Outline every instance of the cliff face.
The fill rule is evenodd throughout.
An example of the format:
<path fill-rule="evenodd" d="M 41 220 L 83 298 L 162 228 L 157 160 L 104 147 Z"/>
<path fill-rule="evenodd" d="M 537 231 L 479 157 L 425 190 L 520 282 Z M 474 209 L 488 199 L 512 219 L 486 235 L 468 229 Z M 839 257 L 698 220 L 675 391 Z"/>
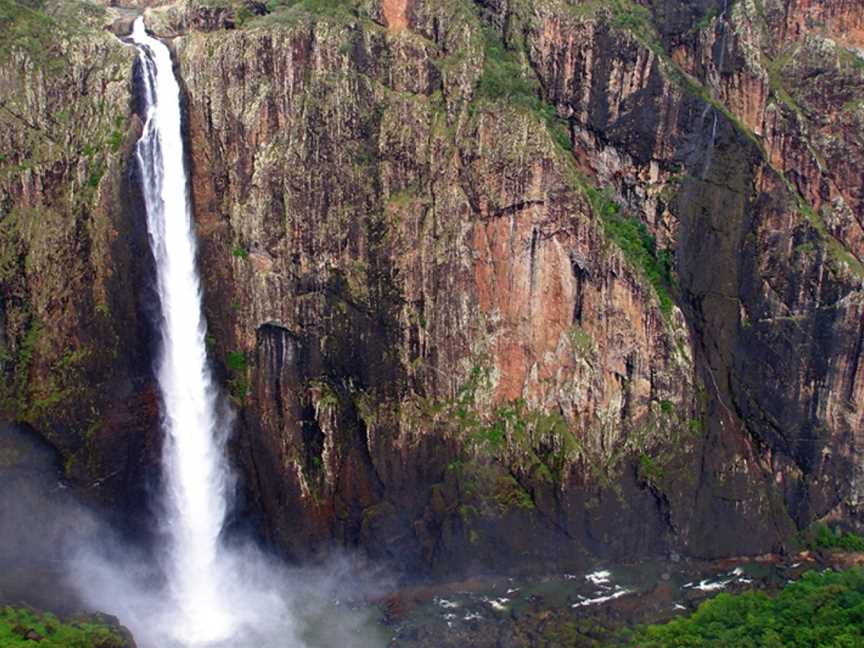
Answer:
<path fill-rule="evenodd" d="M 790 545 L 797 528 L 825 515 L 858 525 L 864 488 L 862 397 L 862 123 L 861 9 L 850 1 L 628 2 L 501 1 L 233 2 L 183 2 L 146 10 L 150 26 L 172 40 L 186 92 L 193 193 L 213 353 L 239 415 L 234 447 L 252 510 L 271 539 L 295 557 L 324 552 L 331 543 L 364 547 L 371 555 L 425 570 L 581 563 L 591 556 L 618 557 L 675 551 L 704 556 L 765 552 Z M 45 282 L 55 305 L 68 288 L 68 315 L 45 335 L 42 350 L 110 328 L 119 346 L 79 382 L 100 399 L 93 415 L 121 406 L 98 382 L 118 371 L 136 398 L 122 398 L 124 417 L 147 396 L 146 361 L 125 350 L 127 341 L 146 349 L 146 315 L 133 301 L 149 271 L 128 248 L 138 222 L 116 197 L 135 186 L 122 180 L 134 127 L 123 128 L 90 208 L 55 207 L 79 228 L 107 238 L 98 255 L 51 255 L 53 272 L 88 271 L 85 291 L 68 282 Z M 35 303 L 41 290 L 20 270 L 3 280 L 8 375 L 46 386 L 53 356 L 22 364 L 28 328 L 9 306 L 15 289 Z M 131 54 L 106 35 L 75 45 L 115 52 L 119 69 L 87 73 L 88 94 L 129 115 Z M 48 409 L 40 418 L 16 408 L 6 415 L 72 441 L 49 437 L 67 453 L 87 435 L 67 422 L 77 407 Z M 142 436 L 102 432 L 91 448 L 147 465 Z M 30 204 L 23 174 L 9 176 L 4 217 Z M 103 318 L 87 317 L 87 301 L 103 281 L 114 301 Z M 40 174 L 41 186 L 76 188 L 74 176 Z M 19 149 L 27 131 L 18 125 L 3 143 L 2 151 Z M 25 112 L 44 120 L 51 110 L 28 95 Z M 16 251 L 19 264 L 39 247 L 28 239 Z M 43 189 L 36 204 L 54 206 Z"/>
<path fill-rule="evenodd" d="M 629 553 L 641 542 L 658 549 L 668 533 L 661 520 L 642 514 L 659 506 L 655 494 L 639 485 L 632 459 L 690 436 L 695 407 L 692 365 L 683 318 L 670 306 L 664 315 L 656 291 L 607 238 L 583 190 L 588 181 L 548 125 L 562 131 L 551 106 L 534 97 L 534 89 L 495 33 L 485 33 L 470 5 L 413 7 L 418 33 L 344 15 L 316 17 L 297 10 L 262 26 L 216 35 L 195 33 L 177 40 L 178 58 L 188 88 L 195 197 L 216 347 L 227 350 L 235 398 L 241 402 L 247 460 L 263 512 L 278 540 L 300 553 L 322 546 L 329 537 L 363 544 L 383 556 L 413 556 L 415 562 L 510 561 L 521 553 L 542 561 L 554 542 L 570 560 L 583 548 L 570 537 Z M 613 533 L 622 518 L 640 532 Z M 484 71 L 485 55 L 500 57 Z"/>
<path fill-rule="evenodd" d="M 702 555 L 772 550 L 787 541 L 794 527 L 829 513 L 845 516 L 858 502 L 861 422 L 856 400 L 861 315 L 856 160 L 861 144 L 854 135 L 861 75 L 855 54 L 830 41 L 832 21 L 789 23 L 801 6 L 704 3 L 670 13 L 673 3 L 619 4 L 605 10 L 592 3 L 414 3 L 320 14 L 295 6 L 230 33 L 193 33 L 178 39 L 178 56 L 188 87 L 198 220 L 201 225 L 217 346 L 244 360 L 231 370 L 247 433 L 242 437 L 255 493 L 275 539 L 301 553 L 329 538 L 361 543 L 385 555 L 414 555 L 419 562 L 542 560 L 554 552 L 576 561 L 582 551 L 618 554 L 679 548 Z M 811 87 L 815 82 L 851 95 L 841 100 Z M 837 21 L 855 20 L 840 6 Z"/>
<path fill-rule="evenodd" d="M 142 510 L 150 468 L 159 457 L 159 439 L 153 435 L 158 406 L 149 379 L 149 354 L 146 315 L 148 308 L 146 226 L 140 213 L 129 207 L 136 202 L 129 163 L 140 122 L 132 114 L 132 51 L 99 27 L 104 17 L 99 9 L 85 3 L 47 3 L 40 12 L 8 0 L 0 3 L 3 42 L 0 48 L 0 322 L 0 366 L 4 377 L 0 389 L 2 418 L 19 422 L 41 434 L 61 453 L 66 476 L 93 500 L 117 510 Z"/>
<path fill-rule="evenodd" d="M 699 28 L 653 31 L 648 10 L 617 17 L 640 41 L 635 53 L 598 57 L 595 50 L 614 51 L 601 27 L 549 12 L 540 29 L 536 69 L 559 109 L 572 117 L 579 158 L 586 159 L 603 182 L 611 182 L 630 207 L 674 246 L 680 302 L 691 328 L 694 355 L 707 406 L 703 469 L 695 509 L 708 512 L 706 524 L 695 523 L 691 540 L 710 553 L 721 551 L 739 532 L 754 537 L 746 522 L 752 511 L 782 508 L 798 525 L 829 512 L 842 516 L 860 504 L 861 415 L 860 411 L 861 263 L 859 184 L 860 130 L 861 60 L 831 38 L 830 23 L 801 23 L 792 39 L 787 18 L 804 8 L 778 3 L 741 3 L 707 9 Z M 664 13 L 657 2 L 652 8 L 655 21 Z M 732 535 L 715 531 L 719 519 Z M 849 15 L 838 5 L 836 15 Z"/>

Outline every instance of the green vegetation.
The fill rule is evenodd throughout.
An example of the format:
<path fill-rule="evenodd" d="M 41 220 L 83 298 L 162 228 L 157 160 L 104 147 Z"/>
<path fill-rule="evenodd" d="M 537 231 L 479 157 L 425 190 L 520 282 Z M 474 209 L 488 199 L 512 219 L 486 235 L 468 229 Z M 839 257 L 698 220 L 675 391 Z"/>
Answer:
<path fill-rule="evenodd" d="M 685 72 L 666 50 L 655 25 L 651 10 L 632 0 L 589 0 L 571 8 L 572 13 L 580 18 L 594 18 L 605 15 L 610 26 L 628 33 L 636 40 L 658 57 L 665 76 L 685 92 L 702 100 L 724 115 L 729 122 L 764 154 L 764 148 L 759 138 L 748 128 L 723 104 L 712 96 L 711 91 L 696 79 Z M 709 25 L 713 17 L 710 13 L 701 20 L 707 20 Z M 702 29 L 700 22 L 693 29 Z"/>
<path fill-rule="evenodd" d="M 11 416 L 21 420 L 27 419 L 31 399 L 29 374 L 42 332 L 41 322 L 32 321 L 21 338 L 14 360 L 15 376 L 14 381 L 7 381 L 0 386 L 0 403 L 7 416 Z M 14 359 L 8 349 L 4 349 L 3 358 L 4 363 Z"/>
<path fill-rule="evenodd" d="M 852 532 L 845 532 L 840 529 L 833 529 L 825 524 L 818 523 L 811 526 L 803 535 L 803 544 L 809 549 L 823 549 L 847 551 L 857 551 L 864 552 L 864 537 Z"/>
<path fill-rule="evenodd" d="M 120 151 L 126 135 L 126 116 L 114 113 L 105 102 L 90 94 L 93 99 L 69 103 L 67 95 L 75 89 L 74 95 L 83 97 L 89 94 L 79 84 L 85 82 L 93 71 L 104 74 L 103 82 L 122 84 L 128 63 L 127 54 L 107 44 L 101 26 L 105 11 L 95 3 L 82 0 L 0 0 L 0 60 L 5 64 L 8 86 L 0 102 L 0 128 L 13 134 L 9 149 L 0 166 L 0 179 L 14 177 L 24 170 L 62 174 L 71 191 L 57 192 L 58 199 L 51 207 L 41 206 L 41 210 L 72 216 L 82 208 L 89 210 L 99 196 L 112 154 Z M 32 97 L 28 87 L 31 82 L 57 86 L 56 92 L 49 92 L 42 110 L 33 111 Z M 89 66 L 84 74 L 75 72 L 68 62 L 82 56 Z M 61 164 L 67 169 L 80 167 L 82 161 L 86 162 L 84 177 L 59 169 Z"/>
<path fill-rule="evenodd" d="M 463 437 L 475 449 L 493 455 L 503 448 L 506 441 L 527 449 L 534 445 L 532 439 L 555 438 L 560 442 L 561 450 L 550 467 L 556 474 L 563 466 L 565 457 L 575 444 L 575 437 L 568 423 L 559 412 L 550 413 L 530 408 L 524 400 L 518 399 L 497 408 L 488 415 L 481 415 L 476 404 L 477 391 L 487 385 L 488 377 L 480 366 L 475 366 L 468 381 L 460 388 L 455 403 L 451 404 L 453 414 Z"/>
<path fill-rule="evenodd" d="M 269 14 L 282 9 L 297 7 L 301 7 L 306 10 L 317 13 L 324 13 L 353 5 L 354 3 L 349 0 L 269 0 L 266 4 L 266 8 Z"/>
<path fill-rule="evenodd" d="M 448 472 L 457 479 L 463 503 L 457 508 L 464 525 L 469 526 L 471 518 L 477 516 L 496 517 L 514 510 L 531 511 L 536 508 L 530 492 L 500 465 L 468 460 L 458 460 L 448 465 Z"/>
<path fill-rule="evenodd" d="M 229 351 L 226 358 L 226 364 L 230 370 L 238 372 L 245 371 L 247 364 L 245 353 L 238 351 Z"/>
<path fill-rule="evenodd" d="M 232 250 L 232 255 L 236 258 L 245 259 L 249 257 L 249 252 L 244 246 L 237 245 Z"/>
<path fill-rule="evenodd" d="M 308 390 L 314 395 L 314 400 L 318 408 L 334 408 L 338 407 L 340 402 L 339 395 L 331 384 L 324 378 L 319 378 L 308 381 Z"/>
<path fill-rule="evenodd" d="M 248 365 L 245 353 L 238 351 L 229 351 L 226 356 L 226 364 L 233 376 L 227 381 L 231 400 L 236 406 L 240 407 L 248 394 L 250 388 L 247 373 Z"/>
<path fill-rule="evenodd" d="M 583 182 L 583 187 L 591 204 L 593 212 L 601 218 L 607 237 L 619 247 L 632 265 L 641 270 L 656 292 L 661 310 L 667 318 L 671 315 L 673 304 L 671 293 L 673 284 L 671 256 L 667 250 L 658 250 L 654 239 L 640 220 L 623 216 L 620 207 L 608 194 Z"/>
<path fill-rule="evenodd" d="M 58 56 L 57 42 L 62 38 L 77 35 L 84 27 L 95 25 L 95 20 L 104 15 L 104 10 L 94 3 L 77 0 L 0 0 L 0 60 L 4 60 L 16 52 L 26 53 L 31 59 L 45 69 L 58 70 L 66 66 L 65 60 Z"/>
<path fill-rule="evenodd" d="M 284 22 L 292 22 L 303 13 L 343 20 L 354 18 L 358 15 L 357 0 L 269 0 L 266 5 L 267 15 L 256 18 L 248 23 L 251 25 Z"/>
<path fill-rule="evenodd" d="M 569 336 L 573 350 L 581 358 L 589 360 L 596 355 L 596 347 L 593 336 L 578 324 L 572 327 L 569 331 Z"/>
<path fill-rule="evenodd" d="M 484 29 L 485 48 L 483 73 L 477 89 L 479 96 L 493 101 L 504 100 L 511 104 L 534 109 L 538 100 L 537 93 L 540 86 L 535 79 L 528 76 L 519 53 L 507 48 L 504 42 L 491 29 Z"/>
<path fill-rule="evenodd" d="M 665 476 L 664 470 L 655 459 L 646 454 L 641 454 L 637 466 L 637 473 L 639 478 L 644 481 L 654 484 L 661 482 Z"/>
<path fill-rule="evenodd" d="M 652 15 L 650 9 L 630 0 L 609 0 L 608 5 L 613 17 L 612 25 L 617 28 L 631 31 L 639 38 L 654 37 L 654 28 Z"/>
<path fill-rule="evenodd" d="M 243 403 L 248 395 L 250 389 L 248 380 L 244 377 L 234 377 L 236 378 L 229 379 L 227 383 L 231 400 L 234 405 L 240 407 Z"/>
<path fill-rule="evenodd" d="M 825 244 L 828 253 L 832 259 L 843 267 L 847 268 L 859 278 L 864 277 L 864 265 L 847 249 L 845 245 L 832 234 L 821 215 L 817 213 L 801 194 L 795 188 L 790 181 L 781 174 L 789 190 L 797 200 L 800 213 L 810 224 Z"/>
<path fill-rule="evenodd" d="M 54 22 L 39 10 L 41 3 L 26 3 L 15 0 L 0 0 L 0 33 L 3 37 L 0 41 L 0 59 L 8 58 L 13 52 L 23 51 L 32 56 L 48 62 L 50 58 L 42 54 L 43 45 L 49 41 L 50 33 L 55 27 Z"/>
<path fill-rule="evenodd" d="M 533 112 L 546 126 L 554 142 L 564 151 L 569 151 L 571 146 L 569 131 L 565 121 L 559 117 L 554 106 L 540 98 L 540 85 L 533 72 L 524 62 L 520 52 L 508 48 L 504 41 L 488 28 L 483 31 L 485 43 L 483 72 L 477 90 L 477 97 L 490 101 L 503 101 L 512 106 Z"/>
<path fill-rule="evenodd" d="M 197 5 L 204 7 L 215 9 L 230 9 L 236 11 L 243 9 L 248 12 L 248 8 L 243 2 L 243 0 L 197 0 Z"/>
<path fill-rule="evenodd" d="M 559 483 L 570 464 L 579 457 L 585 457 L 586 453 L 569 423 L 559 411 L 547 411 L 529 406 L 523 399 L 517 399 L 486 412 L 480 404 L 489 388 L 489 373 L 478 365 L 473 367 L 470 376 L 458 391 L 455 398 L 442 402 L 417 402 L 418 410 L 414 415 L 425 423 L 432 420 L 444 425 L 458 436 L 470 456 L 480 459 L 517 460 L 521 471 L 549 483 Z"/>
<path fill-rule="evenodd" d="M 802 108 L 794 99 L 786 88 L 783 82 L 783 70 L 787 68 L 794 59 L 796 53 L 794 50 L 778 54 L 773 60 L 763 56 L 762 62 L 765 69 L 768 74 L 769 82 L 774 98 L 784 104 L 798 116 L 803 116 L 804 112 Z"/>
<path fill-rule="evenodd" d="M 631 0 L 585 0 L 581 3 L 570 6 L 571 13 L 579 19 L 605 17 L 609 24 L 614 28 L 629 32 L 647 47 L 659 54 L 662 49 L 650 9 L 643 6 Z"/>
<path fill-rule="evenodd" d="M 709 27 L 712 23 L 715 18 L 719 15 L 716 8 L 710 8 L 695 25 L 694 28 L 697 31 L 702 31 Z"/>
<path fill-rule="evenodd" d="M 18 360 L 17 366 L 22 374 L 27 374 L 37 345 L 42 332 L 42 326 L 40 322 L 34 321 L 24 336 L 19 349 Z"/>
<path fill-rule="evenodd" d="M 63 623 L 50 613 L 41 614 L 31 610 L 6 607 L 0 610 L 0 646 L 8 648 L 38 645 L 42 648 L 120 648 L 129 644 L 114 628 L 88 620 Z"/>
<path fill-rule="evenodd" d="M 490 375 L 483 365 L 475 365 L 454 398 L 442 400 L 416 399 L 399 414 L 401 422 L 426 428 L 431 425 L 459 441 L 462 452 L 449 468 L 452 472 L 466 465 L 490 463 L 507 469 L 511 474 L 531 484 L 560 484 L 574 464 L 591 476 L 597 485 L 617 490 L 616 480 L 621 470 L 633 460 L 644 456 L 637 467 L 642 480 L 660 489 L 678 475 L 674 452 L 656 452 L 650 456 L 645 453 L 660 438 L 676 447 L 685 447 L 687 439 L 695 433 L 687 418 L 682 418 L 672 401 L 659 401 L 648 416 L 630 429 L 621 442 L 612 447 L 600 447 L 593 441 L 601 434 L 609 434 L 605 427 L 617 423 L 589 422 L 590 427 L 582 427 L 569 421 L 560 409 L 532 406 L 521 398 L 492 407 L 483 406 L 491 396 Z M 593 339 L 579 327 L 569 332 L 577 353 L 595 353 Z M 379 403 L 377 413 L 383 411 Z"/>
<path fill-rule="evenodd" d="M 665 624 L 648 626 L 637 630 L 627 643 L 642 648 L 710 647 L 725 648 L 763 647 L 770 648 L 796 648 L 800 647 L 851 648 L 864 645 L 864 570 L 858 568 L 845 572 L 806 572 L 799 581 L 786 586 L 775 598 L 760 592 L 748 592 L 738 595 L 722 594 L 704 603 L 691 616 L 676 619 Z"/>

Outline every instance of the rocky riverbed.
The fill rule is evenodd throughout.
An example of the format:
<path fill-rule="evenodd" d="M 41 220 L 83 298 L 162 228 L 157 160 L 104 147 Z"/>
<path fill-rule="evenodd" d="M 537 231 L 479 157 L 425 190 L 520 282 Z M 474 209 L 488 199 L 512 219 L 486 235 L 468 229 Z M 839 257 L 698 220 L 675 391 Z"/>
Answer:
<path fill-rule="evenodd" d="M 627 565 L 599 566 L 590 572 L 507 578 L 479 578 L 437 586 L 409 588 L 395 593 L 382 601 L 383 622 L 393 633 L 389 646 L 411 648 L 440 648 L 470 646 L 480 648 L 506 648 L 607 645 L 614 643 L 621 630 L 645 623 L 659 623 L 693 611 L 704 601 L 720 592 L 737 593 L 755 589 L 775 592 L 809 570 L 840 569 L 864 565 L 864 553 L 815 551 L 788 556 L 773 555 L 708 562 L 685 560 L 648 561 Z"/>

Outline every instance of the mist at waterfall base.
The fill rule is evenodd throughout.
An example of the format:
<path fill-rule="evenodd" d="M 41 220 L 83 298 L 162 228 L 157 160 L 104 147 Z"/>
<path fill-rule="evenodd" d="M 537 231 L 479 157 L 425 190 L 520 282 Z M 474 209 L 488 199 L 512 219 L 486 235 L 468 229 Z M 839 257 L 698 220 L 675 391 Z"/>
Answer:
<path fill-rule="evenodd" d="M 226 622 L 230 623 L 230 633 L 220 639 L 196 639 L 186 636 L 187 627 L 182 625 L 167 574 L 162 573 L 128 547 L 90 545 L 77 554 L 70 565 L 69 578 L 85 598 L 88 607 L 115 615 L 132 632 L 139 648 L 332 648 L 336 647 L 381 648 L 387 644 L 387 637 L 368 608 L 351 606 L 350 600 L 358 601 L 381 593 L 373 579 L 359 584 L 355 565 L 347 558 L 333 559 L 324 567 L 289 568 L 250 545 L 225 548 L 221 553 L 216 575 L 228 604 L 227 618 L 212 618 L 214 627 L 224 630 Z"/>
<path fill-rule="evenodd" d="M 353 580 L 348 561 L 336 562 L 325 569 L 292 571 L 266 556 L 251 543 L 226 545 L 222 536 L 234 482 L 224 449 L 231 426 L 230 412 L 211 375 L 206 352 L 206 332 L 196 260 L 196 246 L 184 159 L 180 91 L 168 47 L 148 35 L 141 18 L 135 21 L 131 41 L 137 49 L 147 116 L 136 151 L 161 311 L 159 326 L 161 349 L 156 364 L 165 437 L 163 455 L 164 491 L 159 499 L 160 538 L 165 542 L 157 564 L 115 546 L 86 546 L 77 552 L 71 564 L 71 576 L 89 606 L 115 615 L 130 628 L 142 648 L 246 646 L 252 647 L 357 646 L 383 645 L 365 615 L 337 602 L 363 593 L 345 586 Z"/>

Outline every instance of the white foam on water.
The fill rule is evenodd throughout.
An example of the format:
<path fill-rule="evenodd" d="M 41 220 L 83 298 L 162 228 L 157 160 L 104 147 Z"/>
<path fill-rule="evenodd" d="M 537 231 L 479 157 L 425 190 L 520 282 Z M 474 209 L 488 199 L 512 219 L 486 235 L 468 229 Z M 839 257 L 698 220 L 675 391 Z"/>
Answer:
<path fill-rule="evenodd" d="M 632 591 L 622 588 L 616 588 L 616 590 L 610 594 L 600 596 L 593 598 L 580 597 L 582 600 L 572 604 L 573 608 L 596 605 L 602 604 L 629 594 Z"/>
<path fill-rule="evenodd" d="M 585 579 L 596 585 L 606 584 L 610 582 L 612 575 L 610 571 L 606 570 L 600 570 L 586 575 Z"/>
<path fill-rule="evenodd" d="M 482 600 L 495 610 L 499 612 L 507 611 L 507 606 L 506 604 L 510 602 L 510 598 L 502 597 L 494 599 L 490 599 L 483 597 Z"/>
<path fill-rule="evenodd" d="M 705 592 L 722 590 L 728 586 L 732 579 L 712 581 L 704 579 L 694 586 L 694 588 Z"/>
<path fill-rule="evenodd" d="M 448 609 L 454 609 L 460 607 L 460 603 L 442 598 L 436 598 L 434 600 L 436 604 L 443 608 Z"/>

